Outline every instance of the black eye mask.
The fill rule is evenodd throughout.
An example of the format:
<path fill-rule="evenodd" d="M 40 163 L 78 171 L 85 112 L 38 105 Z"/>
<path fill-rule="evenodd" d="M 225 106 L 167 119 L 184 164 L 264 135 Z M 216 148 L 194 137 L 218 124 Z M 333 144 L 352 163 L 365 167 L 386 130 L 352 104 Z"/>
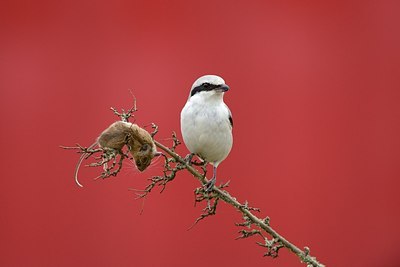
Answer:
<path fill-rule="evenodd" d="M 191 92 L 191 96 L 192 96 L 199 92 L 204 91 L 211 91 L 220 87 L 222 85 L 217 85 L 208 83 L 204 83 L 194 88 L 193 89 Z"/>

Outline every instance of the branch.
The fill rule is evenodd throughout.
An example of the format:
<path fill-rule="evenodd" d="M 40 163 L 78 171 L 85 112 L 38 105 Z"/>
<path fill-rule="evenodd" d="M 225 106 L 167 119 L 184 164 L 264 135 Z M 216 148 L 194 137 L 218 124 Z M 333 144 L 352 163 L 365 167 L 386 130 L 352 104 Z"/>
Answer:
<path fill-rule="evenodd" d="M 97 157 L 98 162 L 87 165 L 93 167 L 103 166 L 103 171 L 98 178 L 105 178 L 117 175 L 121 169 L 123 160 L 129 157 L 127 153 L 121 149 L 126 146 L 135 159 L 136 164 L 140 163 L 141 159 L 150 156 L 150 162 L 153 157 L 160 155 L 164 157 L 164 166 L 163 175 L 155 176 L 149 178 L 150 182 L 144 190 L 130 189 L 134 191 L 138 198 L 145 198 L 155 186 L 162 186 L 161 193 L 165 190 L 167 184 L 173 180 L 178 172 L 186 170 L 194 176 L 202 185 L 194 190 L 195 200 L 195 204 L 206 200 L 207 204 L 202 213 L 188 230 L 192 228 L 200 221 L 208 217 L 216 214 L 217 206 L 220 200 L 234 207 L 237 211 L 241 213 L 244 221 L 240 223 L 236 223 L 236 226 L 245 227 L 250 230 L 242 229 L 239 231 L 240 235 L 235 239 L 242 239 L 257 236 L 262 237 L 264 242 L 257 242 L 256 244 L 267 249 L 263 256 L 277 257 L 280 249 L 284 247 L 295 254 L 304 263 L 309 267 L 322 267 L 326 266 L 318 262 L 316 258 L 310 255 L 310 250 L 307 246 L 302 250 L 286 239 L 271 227 L 269 217 L 262 219 L 256 216 L 253 212 L 260 212 L 259 208 L 249 207 L 247 200 L 242 204 L 234 197 L 229 194 L 230 193 L 223 189 L 229 186 L 229 181 L 219 186 L 213 186 L 212 190 L 205 190 L 205 185 L 209 182 L 206 178 L 207 168 L 207 162 L 203 160 L 201 161 L 192 161 L 193 154 L 191 154 L 184 158 L 175 152 L 176 147 L 182 143 L 177 138 L 174 131 L 172 135 L 172 146 L 168 147 L 155 140 L 154 137 L 158 132 L 158 126 L 153 123 L 151 125 L 153 132 L 149 133 L 143 129 L 135 125 L 136 132 L 131 132 L 133 126 L 129 126 L 128 132 L 122 128 L 112 128 L 119 123 L 114 123 L 107 129 L 102 134 L 99 138 L 100 142 L 104 134 L 108 139 L 106 143 L 100 145 L 103 147 L 96 147 L 97 143 L 87 148 L 79 145 L 72 147 L 61 147 L 64 149 L 73 149 L 82 154 L 74 175 L 78 185 L 81 186 L 77 179 L 77 172 L 82 161 L 100 152 L 100 157 Z M 136 106 L 136 98 L 134 98 L 133 107 L 127 111 L 118 112 L 115 108 L 110 108 L 122 121 L 127 123 L 137 109 Z M 156 146 L 167 154 L 156 153 L 149 155 L 156 151 L 152 149 L 148 150 L 145 154 L 138 154 L 138 150 L 142 151 L 143 147 L 135 147 L 136 142 L 143 143 L 143 138 L 147 139 L 149 148 Z M 272 239 L 268 239 L 263 233 L 267 233 Z M 147 163 L 140 171 L 144 170 L 148 165 Z M 117 156 L 119 156 L 119 160 L 117 163 Z M 111 162 L 111 166 L 107 165 Z M 195 166 L 201 170 L 196 169 Z"/>
<path fill-rule="evenodd" d="M 269 249 L 264 256 L 269 256 L 276 257 L 279 249 L 285 247 L 299 257 L 299 259 L 309 267 L 313 266 L 316 267 L 323 267 L 324 265 L 318 262 L 316 258 L 310 255 L 310 249 L 306 247 L 302 250 L 290 242 L 272 228 L 269 224 L 270 218 L 261 219 L 254 215 L 251 211 L 258 211 L 258 209 L 248 207 L 247 202 L 243 205 L 234 197 L 220 187 L 214 186 L 212 191 L 213 197 L 216 201 L 219 199 L 232 206 L 242 214 L 246 222 L 238 225 L 241 226 L 249 226 L 254 225 L 260 228 L 270 235 L 274 239 L 269 240 L 263 236 L 265 239 L 265 244 L 256 243 Z M 182 166 L 204 185 L 208 182 L 204 175 L 197 170 L 187 161 L 175 152 L 164 145 L 155 140 L 154 141 L 156 146 L 165 152 L 170 156 L 178 163 Z M 261 232 L 253 232 L 250 234 L 240 231 L 242 234 L 241 238 L 245 238 L 257 234 L 261 234 Z M 196 220 L 195 224 L 200 220 L 210 215 L 206 216 L 202 214 L 200 218 Z M 215 207 L 211 207 L 211 211 L 215 214 Z"/>

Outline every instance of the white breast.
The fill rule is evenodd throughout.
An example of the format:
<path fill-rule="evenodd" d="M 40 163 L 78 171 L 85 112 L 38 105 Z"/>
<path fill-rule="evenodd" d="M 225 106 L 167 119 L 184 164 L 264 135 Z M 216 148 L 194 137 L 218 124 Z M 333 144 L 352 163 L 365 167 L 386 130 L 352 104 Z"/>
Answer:
<path fill-rule="evenodd" d="M 229 121 L 229 117 L 230 113 L 228 108 L 222 100 L 223 99 L 208 99 L 206 104 L 203 97 L 198 97 L 196 95 L 189 99 L 181 113 L 181 129 L 184 142 L 191 153 L 198 154 L 206 160 L 216 166 L 226 158 L 231 150 L 233 141 L 232 132 L 232 128 Z"/>

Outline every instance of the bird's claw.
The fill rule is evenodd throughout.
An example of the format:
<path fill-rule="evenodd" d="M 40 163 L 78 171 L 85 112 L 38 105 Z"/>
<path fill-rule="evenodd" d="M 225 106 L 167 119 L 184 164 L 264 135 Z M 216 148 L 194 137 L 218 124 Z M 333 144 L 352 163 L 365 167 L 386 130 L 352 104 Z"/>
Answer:
<path fill-rule="evenodd" d="M 214 176 L 212 179 L 207 182 L 204 186 L 204 189 L 206 193 L 210 192 L 210 190 L 211 192 L 216 182 L 216 178 Z"/>
<path fill-rule="evenodd" d="M 192 153 L 191 153 L 187 155 L 184 159 L 187 164 L 191 165 L 194 154 Z"/>

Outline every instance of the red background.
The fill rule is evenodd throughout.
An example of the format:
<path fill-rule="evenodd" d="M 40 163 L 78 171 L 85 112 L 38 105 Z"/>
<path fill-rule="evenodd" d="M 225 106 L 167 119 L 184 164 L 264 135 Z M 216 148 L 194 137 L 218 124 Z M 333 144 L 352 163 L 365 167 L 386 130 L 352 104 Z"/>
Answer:
<path fill-rule="evenodd" d="M 97 170 L 84 168 L 81 173 L 82 190 L 75 185 L 72 174 L 79 155 L 57 148 L 61 145 L 90 144 L 100 132 L 116 119 L 109 110 L 110 106 L 129 108 L 131 104 L 130 87 L 138 99 L 137 123 L 144 125 L 154 122 L 160 126 L 159 140 L 167 144 L 172 130 L 179 132 L 179 115 L 194 80 L 204 74 L 220 74 L 232 88 L 224 97 L 234 115 L 234 147 L 230 155 L 219 167 L 219 181 L 231 180 L 230 192 L 242 201 L 247 200 L 262 210 L 261 216 L 270 216 L 272 227 L 300 247 L 309 246 L 312 254 L 329 266 L 399 266 L 400 219 L 399 212 L 400 154 L 399 1 L 127 1 L 2 1 L 0 11 L 0 101 L 1 121 L 0 266 L 303 266 L 295 256 L 282 249 L 278 259 L 262 258 L 263 250 L 254 244 L 256 239 L 235 241 L 237 229 L 234 224 L 242 219 L 230 206 L 221 203 L 217 215 L 202 222 L 190 231 L 186 231 L 201 212 L 201 206 L 193 208 L 193 189 L 199 185 L 188 173 L 180 174 L 162 195 L 155 190 L 146 200 L 143 215 L 139 214 L 142 205 L 127 188 L 144 188 L 147 178 L 161 172 L 161 163 L 144 173 L 139 173 L 127 165 L 117 178 L 92 182 Z M 182 145 L 178 151 L 184 155 L 188 152 Z"/>

